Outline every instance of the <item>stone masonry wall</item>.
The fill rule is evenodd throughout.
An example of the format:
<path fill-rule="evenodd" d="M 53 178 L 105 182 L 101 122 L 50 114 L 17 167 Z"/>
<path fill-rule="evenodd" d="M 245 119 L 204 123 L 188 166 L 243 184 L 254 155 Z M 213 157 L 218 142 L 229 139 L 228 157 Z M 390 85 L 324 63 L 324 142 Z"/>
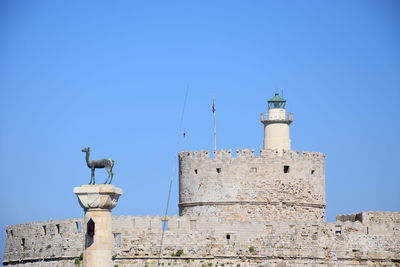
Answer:
<path fill-rule="evenodd" d="M 340 222 L 329 223 L 297 222 L 279 222 L 275 221 L 255 222 L 230 221 L 219 218 L 211 217 L 167 216 L 168 223 L 164 223 L 164 234 L 160 265 L 185 266 L 344 266 L 352 265 L 359 266 L 400 266 L 400 225 L 396 220 L 383 223 Z M 29 267 L 34 266 L 62 266 L 69 267 L 78 266 L 79 255 L 82 253 L 83 233 L 79 233 L 77 224 L 81 220 L 63 220 L 59 221 L 40 222 L 17 225 L 7 227 L 7 243 L 3 266 Z M 114 216 L 113 221 L 114 247 L 114 264 L 120 267 L 147 266 L 157 266 L 162 233 L 163 216 Z M 365 216 L 400 218 L 400 213 L 375 213 L 367 212 Z M 46 226 L 45 234 L 42 226 Z M 20 243 L 24 239 L 24 246 Z"/>
<path fill-rule="evenodd" d="M 46 263 L 50 266 L 64 266 L 65 263 L 72 263 L 79 257 L 82 252 L 83 246 L 83 239 L 82 228 L 80 219 L 69 219 L 67 220 L 56 220 L 40 222 L 34 222 L 23 224 L 8 226 L 6 228 L 6 245 L 4 257 L 4 265 L 7 265 L 7 262 L 19 262 L 25 266 L 45 266 Z"/>
<path fill-rule="evenodd" d="M 208 151 L 184 152 L 179 153 L 179 161 L 180 177 L 179 181 L 180 215 L 195 216 L 213 216 L 242 221 L 324 221 L 325 215 L 325 184 L 324 165 L 325 157 L 323 153 L 310 152 L 284 151 L 282 155 L 275 150 L 261 150 L 260 156 L 254 156 L 254 150 L 237 150 L 236 157 L 232 157 L 230 150 L 223 150 L 215 151 L 212 159 Z"/>

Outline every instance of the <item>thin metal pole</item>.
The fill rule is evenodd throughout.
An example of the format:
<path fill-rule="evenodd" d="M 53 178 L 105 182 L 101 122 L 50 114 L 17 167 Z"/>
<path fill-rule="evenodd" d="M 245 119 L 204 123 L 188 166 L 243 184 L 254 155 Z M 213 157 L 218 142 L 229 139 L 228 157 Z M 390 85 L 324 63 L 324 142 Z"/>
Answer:
<path fill-rule="evenodd" d="M 213 97 L 213 104 L 212 108 L 214 121 L 213 120 L 214 124 L 214 152 L 217 148 L 216 139 L 216 114 L 215 101 L 215 97 Z"/>
<path fill-rule="evenodd" d="M 176 168 L 177 164 L 176 159 L 176 154 L 178 153 L 180 145 L 180 140 L 182 129 L 183 122 L 186 106 L 187 99 L 189 90 L 189 84 L 187 84 L 185 96 L 180 121 L 177 137 L 176 149 L 174 157 L 172 161 L 172 173 L 169 186 L 167 201 L 165 212 L 163 217 L 162 228 L 162 232 L 161 236 L 159 253 L 158 258 L 157 266 L 160 266 L 160 262 L 162 254 L 163 246 L 164 234 L 166 229 L 164 228 L 166 225 L 167 218 L 169 207 L 171 193 L 172 183 L 173 185 L 174 176 L 177 172 Z"/>

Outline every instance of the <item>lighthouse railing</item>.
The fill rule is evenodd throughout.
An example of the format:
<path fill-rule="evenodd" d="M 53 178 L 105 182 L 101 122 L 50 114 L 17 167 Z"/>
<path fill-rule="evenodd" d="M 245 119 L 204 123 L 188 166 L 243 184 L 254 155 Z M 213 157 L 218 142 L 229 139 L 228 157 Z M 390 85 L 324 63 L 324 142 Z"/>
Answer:
<path fill-rule="evenodd" d="M 269 116 L 268 112 L 264 112 L 266 113 L 261 113 L 260 116 L 260 120 L 261 122 L 266 121 L 287 121 L 292 122 L 293 120 L 293 113 L 289 112 L 285 114 L 285 118 L 283 120 L 281 119 L 271 119 Z"/>

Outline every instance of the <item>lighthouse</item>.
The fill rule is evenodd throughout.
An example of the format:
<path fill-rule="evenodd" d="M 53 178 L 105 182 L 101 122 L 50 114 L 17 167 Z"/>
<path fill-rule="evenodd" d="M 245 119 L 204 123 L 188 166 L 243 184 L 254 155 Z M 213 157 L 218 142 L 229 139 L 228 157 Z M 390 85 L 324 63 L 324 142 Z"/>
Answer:
<path fill-rule="evenodd" d="M 268 100 L 268 112 L 261 114 L 260 119 L 264 126 L 264 137 L 263 148 L 266 149 L 289 150 L 291 149 L 290 132 L 290 128 L 289 126 L 293 120 L 293 113 L 287 113 L 285 108 L 286 104 L 286 100 L 280 97 L 278 93 L 275 93 L 274 97 Z"/>

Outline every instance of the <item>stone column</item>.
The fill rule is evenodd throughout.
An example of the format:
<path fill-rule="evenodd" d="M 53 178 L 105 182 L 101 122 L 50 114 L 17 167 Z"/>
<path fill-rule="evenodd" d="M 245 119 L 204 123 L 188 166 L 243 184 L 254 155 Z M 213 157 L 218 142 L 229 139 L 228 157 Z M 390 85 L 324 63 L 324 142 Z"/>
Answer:
<path fill-rule="evenodd" d="M 83 228 L 85 236 L 84 241 L 83 266 L 86 267 L 112 267 L 112 258 L 113 240 L 111 223 L 112 221 L 111 211 L 117 204 L 118 199 L 122 194 L 122 190 L 112 185 L 106 185 L 83 185 L 80 187 L 75 187 L 73 192 L 77 195 L 79 202 L 85 213 Z"/>

